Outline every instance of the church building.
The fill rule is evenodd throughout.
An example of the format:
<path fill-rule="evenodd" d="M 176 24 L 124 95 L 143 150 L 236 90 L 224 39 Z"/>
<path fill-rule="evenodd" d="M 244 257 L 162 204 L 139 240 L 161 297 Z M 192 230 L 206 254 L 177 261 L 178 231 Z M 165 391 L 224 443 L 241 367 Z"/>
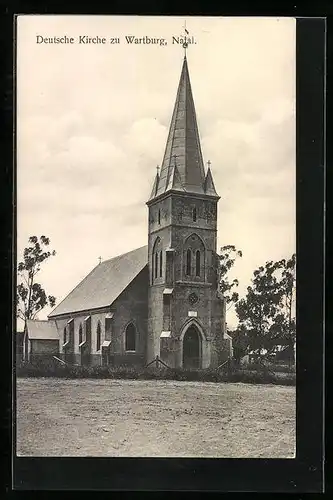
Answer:
<path fill-rule="evenodd" d="M 209 163 L 205 171 L 190 80 L 187 60 L 185 55 L 162 164 L 157 172 L 147 204 L 148 212 L 148 245 L 99 263 L 49 315 L 48 320 L 59 335 L 59 357 L 69 363 L 90 364 L 135 365 L 145 366 L 158 357 L 170 367 L 199 368 L 215 367 L 222 363 L 231 355 L 232 347 L 230 338 L 226 333 L 225 303 L 218 287 L 217 220 L 217 205 L 220 198 L 216 191 Z"/>

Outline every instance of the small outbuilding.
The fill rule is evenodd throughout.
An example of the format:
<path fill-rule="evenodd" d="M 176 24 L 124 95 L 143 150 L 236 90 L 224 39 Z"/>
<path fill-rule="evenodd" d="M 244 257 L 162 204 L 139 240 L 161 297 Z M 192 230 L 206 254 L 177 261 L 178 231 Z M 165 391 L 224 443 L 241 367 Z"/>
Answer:
<path fill-rule="evenodd" d="M 55 322 L 48 320 L 27 320 L 24 333 L 23 356 L 25 361 L 29 361 L 34 358 L 47 357 L 51 357 L 59 353 L 59 334 Z"/>

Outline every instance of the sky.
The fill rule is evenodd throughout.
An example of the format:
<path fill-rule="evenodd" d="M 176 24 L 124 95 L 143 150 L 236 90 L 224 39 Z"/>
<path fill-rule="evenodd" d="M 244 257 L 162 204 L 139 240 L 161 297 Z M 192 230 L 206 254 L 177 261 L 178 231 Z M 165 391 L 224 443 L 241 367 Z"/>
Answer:
<path fill-rule="evenodd" d="M 55 295 L 58 303 L 97 265 L 99 256 L 104 260 L 147 244 L 147 205 L 157 165 L 161 164 L 185 51 L 171 39 L 184 33 L 184 19 L 179 17 L 69 16 L 24 15 L 18 17 L 17 40 L 17 248 L 19 261 L 31 235 L 48 235 L 57 254 L 46 262 L 38 278 L 49 294 Z M 295 56 L 296 22 L 294 18 L 187 17 L 186 28 L 197 43 L 188 45 L 187 57 L 204 161 L 210 160 L 216 189 L 221 197 L 218 208 L 218 249 L 225 245 L 234 245 L 244 253 L 236 263 L 230 277 L 239 279 L 239 294 L 244 296 L 254 270 L 268 260 L 287 258 L 295 251 L 295 189 L 296 151 L 295 128 Z M 120 38 L 120 44 L 78 44 L 78 36 Z M 167 44 L 127 44 L 125 36 L 164 38 Z M 46 38 L 67 36 L 75 38 L 73 44 L 36 43 L 37 35 Z M 226 321 L 231 328 L 237 324 L 235 312 L 230 310 Z M 46 319 L 50 309 L 45 307 L 38 319 Z"/>

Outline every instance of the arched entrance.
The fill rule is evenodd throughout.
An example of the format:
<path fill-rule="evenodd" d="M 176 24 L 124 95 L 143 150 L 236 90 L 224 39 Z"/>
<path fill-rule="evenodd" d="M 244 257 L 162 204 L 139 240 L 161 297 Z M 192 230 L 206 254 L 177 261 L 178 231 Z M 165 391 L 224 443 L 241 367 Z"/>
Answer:
<path fill-rule="evenodd" d="M 183 368 L 192 369 L 201 368 L 201 358 L 202 354 L 201 337 L 200 333 L 198 329 L 195 325 L 191 325 L 186 331 L 183 338 Z"/>

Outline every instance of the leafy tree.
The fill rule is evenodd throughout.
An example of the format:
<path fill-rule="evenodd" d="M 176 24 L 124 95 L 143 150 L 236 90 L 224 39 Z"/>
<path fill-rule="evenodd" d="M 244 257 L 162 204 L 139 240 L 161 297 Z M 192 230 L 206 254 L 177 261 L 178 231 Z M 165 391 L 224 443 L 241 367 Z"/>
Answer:
<path fill-rule="evenodd" d="M 241 358 L 247 354 L 249 345 L 249 340 L 247 332 L 245 326 L 241 324 L 236 329 L 232 331 L 228 331 L 229 335 L 232 337 L 233 355 L 234 360 L 237 366 L 238 364 L 239 366 Z"/>
<path fill-rule="evenodd" d="M 56 301 L 55 297 L 46 293 L 40 283 L 36 282 L 36 275 L 40 272 L 42 263 L 57 253 L 53 250 L 49 251 L 47 248 L 50 243 L 50 239 L 42 235 L 39 239 L 37 236 L 31 236 L 28 241 L 30 245 L 25 248 L 23 254 L 23 260 L 18 265 L 18 272 L 17 299 L 17 317 L 25 321 L 28 319 L 34 319 L 38 313 L 47 305 L 54 307 Z"/>
<path fill-rule="evenodd" d="M 239 281 L 235 279 L 231 281 L 228 276 L 228 273 L 235 263 L 236 259 L 242 257 L 242 251 L 236 249 L 235 245 L 226 245 L 221 248 L 219 257 L 219 290 L 223 295 L 227 305 L 230 307 L 236 303 L 239 299 L 239 294 L 234 290 L 239 286 Z"/>
<path fill-rule="evenodd" d="M 241 326 L 246 329 L 249 340 L 249 346 L 258 356 L 262 355 L 264 349 L 270 350 L 272 347 L 272 342 L 274 335 L 274 329 L 272 330 L 276 317 L 279 311 L 280 296 L 276 272 L 279 267 L 278 263 L 270 261 L 253 272 L 252 285 L 248 287 L 246 296 L 236 304 L 236 312 Z"/>
<path fill-rule="evenodd" d="M 295 340 L 295 318 L 293 313 L 294 309 L 295 287 L 295 275 L 296 257 L 294 253 L 291 258 L 287 260 L 283 259 L 275 262 L 270 261 L 253 272 L 252 285 L 248 287 L 246 296 L 236 304 L 236 311 L 241 327 L 246 329 L 249 342 L 249 348 L 260 356 L 265 349 L 269 354 L 275 352 L 278 346 L 287 346 L 293 348 Z"/>
<path fill-rule="evenodd" d="M 223 295 L 225 311 L 229 309 L 238 301 L 239 297 L 238 293 L 235 290 L 239 284 L 237 278 L 231 281 L 228 275 L 229 271 L 234 265 L 237 258 L 242 257 L 242 252 L 232 245 L 225 245 L 220 250 L 220 255 L 216 254 L 217 262 L 217 276 L 219 292 Z M 222 362 L 222 355 L 225 345 L 225 340 L 222 335 L 217 337 L 215 347 L 217 352 L 218 362 Z"/>
<path fill-rule="evenodd" d="M 281 272 L 281 276 L 279 282 L 280 306 L 280 335 L 281 345 L 288 347 L 293 354 L 294 358 L 294 346 L 296 338 L 295 302 L 296 292 L 296 254 L 293 254 L 290 259 L 287 260 L 283 259 L 277 263 Z"/>

